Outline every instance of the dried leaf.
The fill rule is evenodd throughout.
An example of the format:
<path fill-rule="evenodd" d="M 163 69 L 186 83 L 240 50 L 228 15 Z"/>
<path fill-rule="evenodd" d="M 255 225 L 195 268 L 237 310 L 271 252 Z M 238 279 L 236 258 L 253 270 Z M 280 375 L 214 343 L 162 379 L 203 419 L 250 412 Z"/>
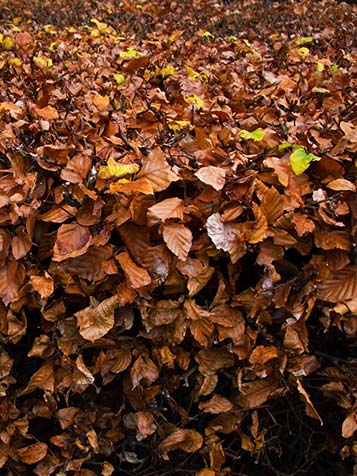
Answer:
<path fill-rule="evenodd" d="M 107 334 L 114 326 L 114 316 L 115 310 L 118 306 L 118 298 L 116 295 L 104 300 L 95 307 L 90 306 L 85 309 L 78 312 L 75 315 L 78 321 L 79 327 L 79 332 L 84 339 L 89 340 L 93 342 Z"/>
<path fill-rule="evenodd" d="M 136 289 L 149 285 L 151 283 L 151 279 L 149 274 L 146 269 L 140 267 L 136 265 L 127 252 L 123 252 L 116 256 L 116 258 L 119 262 L 121 267 L 123 270 L 128 281 L 133 288 Z"/>
<path fill-rule="evenodd" d="M 163 224 L 163 238 L 166 244 L 170 251 L 176 255 L 180 260 L 185 261 L 187 258 L 192 245 L 192 232 L 188 228 L 181 224 Z"/>
<path fill-rule="evenodd" d="M 345 438 L 350 438 L 354 433 L 357 429 L 357 416 L 355 412 L 353 412 L 347 416 L 343 422 L 342 427 L 342 436 Z"/>
<path fill-rule="evenodd" d="M 34 464 L 40 461 L 45 457 L 47 453 L 48 447 L 45 443 L 38 442 L 18 449 L 17 448 L 16 453 L 18 457 L 23 463 L 30 464 Z"/>
<path fill-rule="evenodd" d="M 204 183 L 213 187 L 216 191 L 222 190 L 225 184 L 225 171 L 221 168 L 213 166 L 207 166 L 205 167 L 201 167 L 194 175 L 198 177 L 200 181 Z"/>
<path fill-rule="evenodd" d="M 194 430 L 184 429 L 176 429 L 167 437 L 160 443 L 159 448 L 161 452 L 163 459 L 168 460 L 168 452 L 178 449 L 182 450 L 189 453 L 193 453 L 199 450 L 202 446 L 203 442 L 203 438 L 201 434 Z"/>
<path fill-rule="evenodd" d="M 298 380 L 297 383 L 297 387 L 300 394 L 305 402 L 306 408 L 306 414 L 312 418 L 319 420 L 321 425 L 323 425 L 323 422 L 320 416 L 317 412 L 314 406 L 311 401 L 309 396 L 303 387 L 300 380 Z"/>
<path fill-rule="evenodd" d="M 318 290 L 318 295 L 320 299 L 330 302 L 341 302 L 356 299 L 357 297 L 357 266 L 348 266 L 343 269 L 331 272 L 327 278 L 319 283 Z"/>
<path fill-rule="evenodd" d="M 61 261 L 79 256 L 85 253 L 88 249 L 91 243 L 91 235 L 88 228 L 75 223 L 71 224 L 62 224 L 58 230 L 56 241 L 54 247 L 53 261 Z"/>

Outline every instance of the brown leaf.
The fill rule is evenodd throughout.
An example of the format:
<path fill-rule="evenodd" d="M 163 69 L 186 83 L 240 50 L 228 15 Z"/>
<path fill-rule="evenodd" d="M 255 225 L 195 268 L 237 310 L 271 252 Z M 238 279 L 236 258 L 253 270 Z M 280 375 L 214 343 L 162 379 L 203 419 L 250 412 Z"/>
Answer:
<path fill-rule="evenodd" d="M 225 184 L 225 172 L 222 168 L 213 166 L 207 166 L 205 167 L 201 167 L 194 175 L 198 177 L 200 181 L 204 183 L 213 187 L 216 191 L 222 190 Z"/>
<path fill-rule="evenodd" d="M 77 257 L 84 254 L 89 248 L 91 241 L 91 236 L 88 228 L 77 224 L 78 223 L 73 223 L 69 224 L 62 224 L 58 230 L 56 241 L 54 247 L 53 261 L 62 261 L 71 258 Z"/>
<path fill-rule="evenodd" d="M 79 183 L 83 181 L 87 176 L 90 170 L 92 162 L 90 157 L 86 155 L 82 154 L 78 154 L 71 158 L 64 169 L 61 170 L 60 177 L 64 180 L 71 183 Z"/>
<path fill-rule="evenodd" d="M 17 449 L 16 452 L 17 456 L 21 461 L 26 464 L 34 464 L 42 460 L 46 456 L 48 448 L 47 444 L 40 442 L 39 442 Z"/>
<path fill-rule="evenodd" d="M 318 290 L 318 295 L 320 299 L 330 302 L 341 302 L 356 299 L 357 297 L 357 266 L 348 266 L 341 270 L 334 271 L 329 274 L 328 278 L 319 283 Z"/>
<path fill-rule="evenodd" d="M 259 365 L 263 366 L 267 362 L 274 358 L 278 357 L 277 347 L 273 346 L 269 346 L 265 347 L 261 345 L 255 348 L 251 354 L 249 358 L 249 362 L 254 365 Z"/>
<path fill-rule="evenodd" d="M 356 192 L 356 186 L 348 180 L 344 179 L 340 178 L 342 179 L 337 179 L 333 180 L 327 184 L 327 188 L 338 191 L 349 191 Z"/>
<path fill-rule="evenodd" d="M 30 282 L 34 290 L 38 292 L 40 294 L 41 298 L 47 298 L 53 294 L 54 290 L 54 283 L 52 277 L 46 272 L 45 271 L 45 276 L 31 276 L 30 278 Z"/>
<path fill-rule="evenodd" d="M 323 425 L 323 422 L 321 418 L 311 401 L 309 396 L 303 387 L 301 382 L 299 379 L 297 382 L 297 387 L 300 394 L 305 402 L 306 408 L 306 414 L 312 418 L 319 420 L 321 425 Z"/>
<path fill-rule="evenodd" d="M 241 392 L 238 399 L 241 406 L 249 409 L 253 408 L 258 407 L 267 401 L 278 389 L 278 383 L 274 380 L 264 379 L 262 380 L 258 380 L 247 383 L 243 383 L 241 386 Z"/>
<path fill-rule="evenodd" d="M 158 369 L 152 360 L 148 357 L 140 356 L 134 363 L 131 369 L 130 373 L 132 384 L 133 389 L 139 385 L 142 380 L 152 383 L 156 381 L 159 377 L 159 373 Z"/>
<path fill-rule="evenodd" d="M 39 389 L 53 393 L 54 389 L 54 377 L 53 364 L 49 361 L 45 361 L 43 365 L 41 366 L 39 370 L 34 373 L 31 378 L 25 389 L 21 393 L 21 395 L 26 395 L 33 392 L 34 390 Z"/>
<path fill-rule="evenodd" d="M 106 299 L 94 307 L 90 306 L 85 309 L 78 312 L 75 315 L 78 321 L 79 327 L 79 332 L 84 339 L 89 340 L 93 342 L 102 337 L 114 327 L 114 316 L 115 310 L 118 306 L 118 298 L 116 295 Z"/>
<path fill-rule="evenodd" d="M 177 256 L 180 260 L 185 261 L 191 248 L 192 244 L 192 232 L 182 224 L 169 223 L 171 224 L 163 224 L 163 238 L 167 247 Z"/>
<path fill-rule="evenodd" d="M 0 268 L 0 296 L 3 302 L 6 306 L 18 297 L 18 291 L 24 280 L 25 276 L 25 270 L 23 264 L 10 257 L 5 265 Z"/>
<path fill-rule="evenodd" d="M 350 438 L 357 429 L 357 415 L 354 411 L 353 413 L 349 414 L 343 422 L 342 427 L 342 436 L 345 438 Z"/>
<path fill-rule="evenodd" d="M 202 446 L 203 442 L 203 438 L 201 434 L 194 430 L 184 429 L 176 429 L 167 437 L 160 443 L 159 448 L 162 454 L 163 460 L 169 460 L 168 452 L 173 450 L 180 449 L 186 452 L 193 453 L 199 450 Z"/>
<path fill-rule="evenodd" d="M 233 404 L 226 398 L 218 394 L 214 394 L 209 400 L 204 402 L 200 402 L 199 407 L 205 413 L 219 414 L 231 411 L 233 408 Z"/>
<path fill-rule="evenodd" d="M 16 235 L 13 237 L 11 245 L 12 245 L 12 253 L 15 259 L 19 260 L 25 256 L 30 250 L 32 246 L 32 243 L 24 227 L 21 226 L 16 229 Z"/>
<path fill-rule="evenodd" d="M 201 350 L 195 355 L 195 359 L 199 365 L 199 370 L 201 374 L 205 376 L 214 375 L 219 369 L 232 367 L 234 364 L 234 356 L 230 353 L 222 349 L 216 348 L 207 349 Z"/>
<path fill-rule="evenodd" d="M 286 328 L 284 339 L 284 347 L 290 350 L 294 350 L 297 353 L 301 354 L 308 351 L 308 333 L 304 319 L 300 317 L 300 319 L 293 323 L 288 325 Z"/>
<path fill-rule="evenodd" d="M 75 416 L 79 413 L 79 408 L 73 407 L 67 407 L 61 409 L 57 411 L 56 415 L 60 425 L 62 429 L 63 430 L 73 425 Z"/>
<path fill-rule="evenodd" d="M 152 414 L 148 412 L 142 411 L 138 411 L 140 412 L 135 413 L 135 420 L 137 429 L 142 439 L 145 439 L 156 431 L 157 427 L 154 422 L 154 418 Z"/>
<path fill-rule="evenodd" d="M 149 285 L 151 283 L 151 279 L 149 274 L 146 269 L 137 266 L 135 262 L 131 259 L 129 254 L 125 251 L 116 256 L 116 259 L 119 261 L 120 265 L 123 270 L 126 277 L 131 286 L 136 289 Z"/>

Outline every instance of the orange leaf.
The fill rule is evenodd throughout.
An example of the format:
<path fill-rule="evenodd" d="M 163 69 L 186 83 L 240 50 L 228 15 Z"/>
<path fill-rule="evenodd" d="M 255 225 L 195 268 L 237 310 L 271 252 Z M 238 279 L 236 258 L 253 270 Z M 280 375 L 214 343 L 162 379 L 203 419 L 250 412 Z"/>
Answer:
<path fill-rule="evenodd" d="M 143 379 L 144 380 L 149 383 L 155 382 L 159 377 L 159 373 L 158 369 L 154 363 L 150 358 L 144 356 L 140 356 L 134 363 L 131 369 L 130 373 L 132 384 L 133 389 L 137 387 Z"/>
<path fill-rule="evenodd" d="M 275 393 L 278 387 L 278 383 L 274 380 L 262 379 L 264 380 L 258 380 L 242 384 L 241 387 L 241 392 L 239 396 L 239 402 L 243 408 L 250 408 L 258 407 L 268 400 L 267 399 Z"/>
<path fill-rule="evenodd" d="M 255 348 L 250 356 L 249 361 L 251 364 L 256 365 L 263 365 L 270 360 L 276 358 L 278 355 L 277 348 L 273 346 L 269 346 L 265 347 L 261 345 Z"/>
<path fill-rule="evenodd" d="M 50 106 L 45 106 L 47 107 L 40 108 L 36 108 L 35 110 L 38 116 L 39 116 L 43 119 L 49 121 L 49 120 L 58 119 L 59 117 L 59 115 L 56 109 Z"/>
<path fill-rule="evenodd" d="M 0 268 L 0 296 L 3 302 L 6 306 L 12 301 L 18 297 L 18 290 L 24 280 L 25 276 L 25 270 L 23 264 L 19 262 L 12 258 L 9 258 L 6 264 Z"/>
<path fill-rule="evenodd" d="M 153 195 L 154 191 L 153 187 L 149 180 L 145 178 L 141 178 L 133 181 L 126 181 L 124 182 L 118 181 L 114 183 L 110 184 L 110 193 L 121 193 L 129 195 L 135 193 L 142 193 L 148 195 Z"/>
<path fill-rule="evenodd" d="M 184 205 L 183 200 L 176 197 L 166 199 L 150 207 L 147 214 L 149 227 L 160 222 L 160 221 L 164 222 L 171 218 L 176 218 L 183 221 L 184 213 Z"/>
<path fill-rule="evenodd" d="M 99 94 L 97 94 L 93 97 L 92 101 L 95 107 L 101 112 L 107 110 L 110 104 L 110 100 L 109 96 L 103 96 Z"/>
<path fill-rule="evenodd" d="M 356 186 L 348 180 L 344 179 L 335 179 L 328 183 L 327 186 L 329 188 L 336 191 L 349 191 L 356 192 Z"/>
<path fill-rule="evenodd" d="M 116 256 L 116 258 L 120 264 L 128 281 L 134 289 L 137 289 L 148 285 L 152 282 L 149 274 L 146 269 L 140 267 L 136 265 L 136 263 L 132 260 L 127 252 L 123 252 Z"/>
<path fill-rule="evenodd" d="M 41 298 L 48 298 L 54 291 L 54 283 L 52 277 L 46 272 L 45 271 L 45 276 L 31 276 L 30 279 L 31 284 L 34 290 L 38 292 L 40 294 Z"/>
<path fill-rule="evenodd" d="M 163 238 L 166 244 L 170 251 L 176 255 L 180 259 L 185 262 L 192 245 L 192 232 L 186 227 L 182 224 L 176 224 L 163 224 Z"/>
<path fill-rule="evenodd" d="M 79 256 L 85 253 L 89 248 L 91 240 L 91 236 L 88 228 L 75 223 L 64 224 L 59 227 L 57 234 L 57 238 L 54 247 L 54 252 L 53 261 L 61 261 Z"/>
<path fill-rule="evenodd" d="M 154 422 L 154 418 L 152 414 L 148 412 L 144 411 L 140 411 L 136 413 L 135 414 L 136 427 L 142 439 L 146 439 L 147 437 L 155 432 L 157 427 Z"/>
<path fill-rule="evenodd" d="M 225 184 L 225 172 L 222 168 L 213 166 L 207 166 L 205 167 L 201 167 L 194 175 L 198 177 L 200 181 L 204 183 L 213 187 L 216 191 L 222 190 Z"/>
<path fill-rule="evenodd" d="M 143 166 L 137 176 L 138 179 L 146 179 L 152 187 L 153 192 L 158 192 L 166 189 L 172 182 L 181 179 L 178 175 L 171 170 L 171 168 L 166 160 L 163 152 L 159 148 L 155 148 L 144 160 Z"/>

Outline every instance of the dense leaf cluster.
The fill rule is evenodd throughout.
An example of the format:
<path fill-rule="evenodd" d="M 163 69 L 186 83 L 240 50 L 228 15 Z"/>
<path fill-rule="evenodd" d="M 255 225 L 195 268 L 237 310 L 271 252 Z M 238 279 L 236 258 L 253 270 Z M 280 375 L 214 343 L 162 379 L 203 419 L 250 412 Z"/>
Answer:
<path fill-rule="evenodd" d="M 357 332 L 356 69 L 355 39 L 356 12 L 352 6 L 326 1 L 269 2 L 249 0 L 242 2 L 208 1 L 43 1 L 16 1 L 1 5 L 0 58 L 0 471 L 7 475 L 109 476 L 194 474 L 198 476 L 251 475 L 351 474 L 356 463 L 357 393 L 355 346 Z"/>

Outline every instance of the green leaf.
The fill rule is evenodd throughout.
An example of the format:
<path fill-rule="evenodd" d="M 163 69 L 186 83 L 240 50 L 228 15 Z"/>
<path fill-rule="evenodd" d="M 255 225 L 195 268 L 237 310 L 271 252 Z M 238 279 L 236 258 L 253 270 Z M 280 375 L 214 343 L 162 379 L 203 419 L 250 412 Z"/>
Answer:
<path fill-rule="evenodd" d="M 263 140 L 265 133 L 263 129 L 261 128 L 257 128 L 257 129 L 251 132 L 250 132 L 246 130 L 241 130 L 239 134 L 241 138 L 242 138 L 246 140 L 252 139 L 253 140 L 256 142 Z"/>
<path fill-rule="evenodd" d="M 286 141 L 287 142 L 284 142 L 278 146 L 278 151 L 283 151 L 288 148 L 292 147 L 296 144 L 294 144 L 290 142 Z"/>
<path fill-rule="evenodd" d="M 295 175 L 300 175 L 305 172 L 310 165 L 311 162 L 318 161 L 322 158 L 310 153 L 308 155 L 303 147 L 298 147 L 290 156 L 290 165 Z"/>
<path fill-rule="evenodd" d="M 329 69 L 330 71 L 334 73 L 338 71 L 338 65 L 334 64 L 330 66 Z"/>
<path fill-rule="evenodd" d="M 227 41 L 230 42 L 234 42 L 238 40 L 239 39 L 235 36 L 233 35 L 229 35 L 231 36 L 228 36 Z"/>
<path fill-rule="evenodd" d="M 117 84 L 123 84 L 125 81 L 125 77 L 121 74 L 117 73 L 119 74 L 113 74 L 114 80 L 115 80 Z"/>
<path fill-rule="evenodd" d="M 206 38 L 210 38 L 214 39 L 216 37 L 213 34 L 208 31 L 206 31 L 202 33 L 201 36 L 201 37 Z"/>

